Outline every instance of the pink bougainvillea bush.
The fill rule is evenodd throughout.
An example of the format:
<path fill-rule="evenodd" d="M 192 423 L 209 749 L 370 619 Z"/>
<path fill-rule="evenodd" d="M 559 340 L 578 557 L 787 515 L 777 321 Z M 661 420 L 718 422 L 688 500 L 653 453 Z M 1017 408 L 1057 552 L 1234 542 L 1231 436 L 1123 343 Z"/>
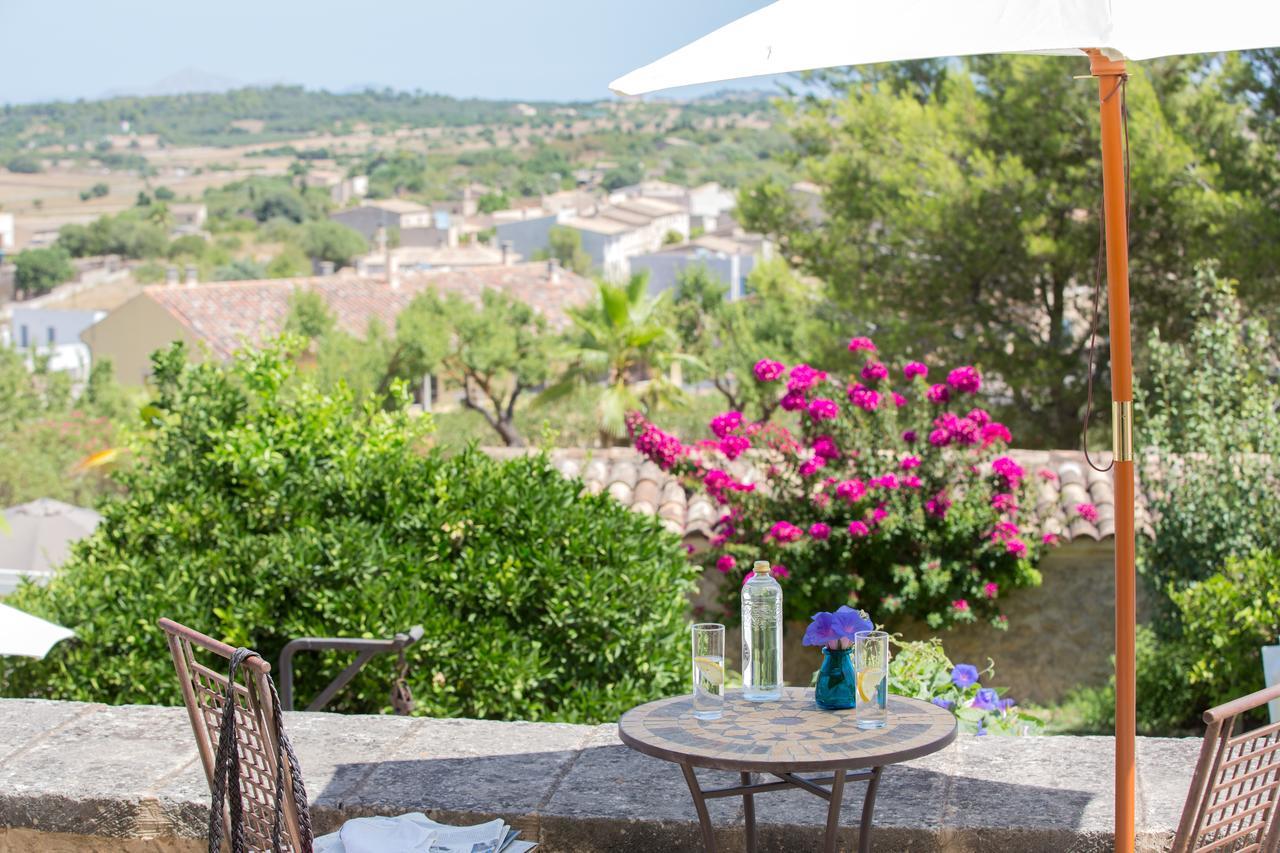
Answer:
<path fill-rule="evenodd" d="M 627 423 L 636 449 L 723 507 L 711 548 L 702 558 L 722 572 L 740 580 L 757 558 L 774 563 L 783 586 L 787 619 L 803 619 L 846 602 L 884 618 L 915 617 L 936 628 L 984 620 L 1000 628 L 1007 624 L 999 604 L 1011 589 L 1040 583 L 1035 564 L 1044 546 L 1029 516 L 1032 500 L 1028 474 L 1007 453 L 1011 433 L 976 403 L 982 375 L 969 365 L 942 372 L 917 361 L 897 365 L 882 359 L 870 338 L 854 338 L 849 344 L 852 364 L 847 376 L 832 375 L 807 365 L 763 360 L 754 365 L 754 380 L 773 389 L 794 430 L 775 422 L 753 423 L 731 410 L 711 420 L 709 437 L 688 444 L 633 412 Z M 728 617 L 737 612 L 738 583 L 727 583 L 722 600 Z"/>

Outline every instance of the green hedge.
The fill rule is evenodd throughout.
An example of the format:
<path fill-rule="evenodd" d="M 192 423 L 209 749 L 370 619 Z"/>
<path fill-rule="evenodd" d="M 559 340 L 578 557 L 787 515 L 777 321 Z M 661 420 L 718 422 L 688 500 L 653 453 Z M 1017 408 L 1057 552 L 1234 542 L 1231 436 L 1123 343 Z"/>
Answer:
<path fill-rule="evenodd" d="M 19 589 L 11 604 L 76 629 L 79 641 L 61 646 L 43 663 L 0 658 L 0 686 L 9 695 L 131 703 L 176 703 L 181 700 L 156 619 L 166 615 L 235 645 L 250 645 L 274 661 L 286 640 L 303 635 L 381 637 L 422 623 L 427 634 L 410 652 L 411 682 L 420 714 L 572 721 L 607 721 L 635 703 L 684 689 L 687 596 L 696 574 L 677 542 L 655 519 L 630 512 L 608 496 L 585 495 L 539 455 L 500 463 L 471 448 L 450 456 L 430 447 L 430 419 L 359 407 L 345 391 L 326 392 L 298 379 L 281 349 L 243 356 L 234 366 L 188 365 L 177 347 L 156 357 L 157 400 L 144 411 L 152 426 L 131 470 L 121 475 L 128 495 L 107 504 L 99 531 L 81 545 L 50 587 Z M 352 713 L 384 710 L 394 661 L 385 656 L 370 664 L 330 708 Z M 315 694 L 350 657 L 300 655 L 299 706 Z"/>

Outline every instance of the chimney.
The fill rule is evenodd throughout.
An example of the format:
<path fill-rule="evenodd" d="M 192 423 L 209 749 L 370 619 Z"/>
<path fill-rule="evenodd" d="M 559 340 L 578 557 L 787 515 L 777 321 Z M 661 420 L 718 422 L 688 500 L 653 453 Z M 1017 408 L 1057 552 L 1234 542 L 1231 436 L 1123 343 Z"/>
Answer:
<path fill-rule="evenodd" d="M 332 261 L 321 261 L 320 266 L 320 276 L 331 276 L 335 274 L 335 263 Z"/>
<path fill-rule="evenodd" d="M 392 290 L 398 290 L 400 286 L 400 277 L 397 259 L 387 252 L 387 280 L 389 285 Z"/>
<path fill-rule="evenodd" d="M 167 286 L 176 286 L 180 281 L 180 272 L 177 266 L 171 265 L 166 268 L 166 276 L 165 281 Z"/>
<path fill-rule="evenodd" d="M 504 266 L 509 266 L 512 262 L 513 245 L 512 241 L 502 241 L 500 246 L 501 250 L 501 264 Z"/>
<path fill-rule="evenodd" d="M 550 258 L 547 262 L 547 277 L 550 282 L 555 283 L 560 281 L 560 271 L 561 269 L 559 260 L 555 258 Z"/>
<path fill-rule="evenodd" d="M 184 283 L 188 286 L 195 286 L 198 282 L 198 267 L 194 264 L 188 264 L 185 269 L 185 274 Z"/>

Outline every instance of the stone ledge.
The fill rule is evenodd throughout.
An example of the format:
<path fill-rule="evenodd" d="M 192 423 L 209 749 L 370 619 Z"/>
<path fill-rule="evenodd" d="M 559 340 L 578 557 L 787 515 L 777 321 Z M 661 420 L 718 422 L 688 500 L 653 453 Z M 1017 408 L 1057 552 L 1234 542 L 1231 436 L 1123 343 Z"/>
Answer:
<path fill-rule="evenodd" d="M 633 752 L 618 742 L 614 725 L 603 726 L 294 713 L 285 720 L 300 757 L 318 831 L 330 831 L 352 816 L 422 810 L 443 821 L 474 822 L 501 816 L 541 842 L 546 853 L 699 850 L 696 816 L 678 767 Z M 155 853 L 203 850 L 208 793 L 184 709 L 0 699 L 0 852 L 125 850 Z M 962 738 L 941 753 L 886 769 L 876 803 L 876 851 L 1101 851 L 1112 849 L 1111 739 L 1094 737 Z M 1173 832 L 1199 748 L 1199 739 L 1138 739 L 1139 850 L 1162 851 Z M 757 797 L 761 853 L 815 850 L 825 811 L 820 801 L 801 792 L 782 792 Z M 710 803 L 724 850 L 742 849 L 741 801 L 719 800 Z M 854 849 L 862 786 L 847 790 L 842 847 Z M 699 771 L 705 784 L 718 775 L 736 783 L 736 775 Z"/>

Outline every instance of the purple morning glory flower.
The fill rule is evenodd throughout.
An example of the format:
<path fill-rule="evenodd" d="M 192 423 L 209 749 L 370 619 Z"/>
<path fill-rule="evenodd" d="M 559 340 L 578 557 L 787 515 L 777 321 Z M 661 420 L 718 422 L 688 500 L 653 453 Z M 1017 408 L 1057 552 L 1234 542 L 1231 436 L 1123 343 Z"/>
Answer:
<path fill-rule="evenodd" d="M 941 708 L 949 710 L 953 707 L 954 703 L 952 700 L 940 697 L 936 697 L 931 700 L 932 703 Z"/>
<path fill-rule="evenodd" d="M 982 688 L 977 693 L 972 703 L 973 708 L 986 711 L 993 711 L 998 710 L 1000 706 L 1000 702 L 998 694 L 996 690 L 992 688 Z"/>
<path fill-rule="evenodd" d="M 825 646 L 829 640 L 837 640 L 841 636 L 836 627 L 834 614 L 826 612 L 820 612 L 813 615 L 812 620 L 803 637 L 802 644 L 808 646 Z"/>
<path fill-rule="evenodd" d="M 970 686 L 978 682 L 979 678 L 979 673 L 975 666 L 968 664 L 957 664 L 953 669 L 951 675 L 952 684 L 962 689 Z"/>
<path fill-rule="evenodd" d="M 988 733 L 985 724 L 985 720 L 979 720 L 975 734 L 977 736 L 983 736 Z"/>
<path fill-rule="evenodd" d="M 858 631 L 871 631 L 875 629 L 872 623 L 865 614 L 846 605 L 839 608 L 834 615 L 835 626 L 839 636 L 853 640 Z"/>

